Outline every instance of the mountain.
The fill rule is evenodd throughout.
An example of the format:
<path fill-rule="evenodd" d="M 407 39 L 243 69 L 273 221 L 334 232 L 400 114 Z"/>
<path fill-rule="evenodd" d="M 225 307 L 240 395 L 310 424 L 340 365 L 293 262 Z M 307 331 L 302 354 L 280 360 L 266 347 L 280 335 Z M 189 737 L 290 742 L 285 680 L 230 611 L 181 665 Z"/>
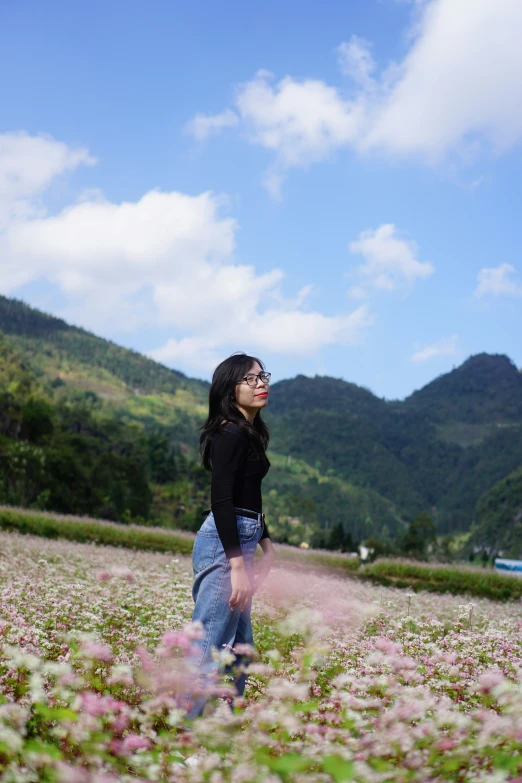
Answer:
<path fill-rule="evenodd" d="M 34 380 L 31 393 L 51 407 L 54 426 L 46 442 L 37 444 L 39 449 L 53 449 L 53 439 L 71 434 L 69 426 L 94 439 L 88 444 L 79 441 L 77 454 L 71 455 L 71 464 L 81 462 L 81 448 L 100 456 L 104 451 L 102 431 L 108 433 L 105 451 L 119 453 L 120 447 L 113 438 L 115 428 L 125 454 L 134 451 L 133 459 L 147 479 L 154 498 L 148 514 L 156 522 L 194 527 L 200 523 L 200 511 L 208 506 L 208 474 L 201 468 L 197 451 L 199 427 L 205 415 L 209 383 L 190 378 L 61 320 L 33 309 L 18 301 L 0 297 L 0 327 L 9 346 L 20 358 L 20 364 L 30 369 Z M 298 543 L 317 529 L 342 523 L 359 539 L 372 535 L 393 532 L 403 525 L 402 516 L 389 499 L 381 497 L 376 489 L 355 486 L 341 477 L 327 476 L 305 461 L 291 463 L 272 449 L 270 456 L 273 466 L 267 486 L 266 507 L 272 518 L 271 528 L 280 539 Z M 20 500 L 10 489 L 9 502 L 43 504 L 46 497 L 42 484 L 37 482 L 32 488 L 20 489 Z M 99 514 L 99 504 L 86 505 L 83 500 L 82 513 Z M 23 399 L 16 414 L 22 423 L 27 410 Z M 83 485 L 90 480 L 91 464 L 85 475 L 74 480 Z M 72 497 L 70 509 L 61 505 L 59 509 L 77 513 L 78 505 Z M 167 465 L 173 466 L 172 481 L 165 474 Z M 4 438 L 5 453 L 13 446 Z M 0 502 L 7 497 L 0 489 Z M 133 450 L 130 443 L 133 439 L 138 446 Z M 122 495 L 121 487 L 112 492 Z M 51 481 L 49 475 L 40 481 Z"/>
<path fill-rule="evenodd" d="M 522 463 L 522 376 L 508 356 L 482 354 L 471 357 L 459 367 L 439 377 L 402 401 L 385 401 L 358 385 L 334 378 L 300 376 L 272 384 L 270 404 L 265 414 L 271 432 L 270 455 L 273 467 L 264 483 L 266 505 L 281 538 L 297 542 L 313 530 L 341 525 L 357 540 L 371 535 L 394 536 L 421 511 L 429 511 L 441 532 L 470 529 L 479 497 Z M 198 510 L 208 504 L 208 477 L 199 467 L 197 451 L 198 428 L 205 415 L 208 384 L 168 368 L 140 355 L 11 299 L 0 297 L 0 330 L 42 388 L 37 391 L 59 407 L 89 402 L 94 419 L 114 422 L 141 437 L 159 431 L 178 456 L 177 481 L 151 477 L 149 456 L 143 460 L 154 497 L 151 515 L 169 525 L 177 513 L 177 524 L 196 525 Z"/>
<path fill-rule="evenodd" d="M 522 557 L 522 464 L 499 482 L 498 482 L 479 499 L 476 510 L 476 524 L 473 529 L 471 541 L 475 547 L 486 551 L 490 557 L 500 556 L 518 559 Z"/>
<path fill-rule="evenodd" d="M 299 377 L 275 385 L 272 390 L 270 407 L 267 414 L 274 448 L 283 453 L 300 458 L 359 486 L 369 486 L 393 502 L 407 519 L 427 509 L 435 517 L 440 532 L 470 528 L 476 502 L 481 493 L 522 462 L 522 376 L 507 357 L 482 354 L 471 358 L 456 371 L 444 375 L 403 401 L 386 402 L 364 389 L 337 379 Z M 492 377 L 499 385 L 498 400 L 494 393 L 495 386 Z"/>
<path fill-rule="evenodd" d="M 80 392 L 87 391 L 96 394 L 117 417 L 150 425 L 162 424 L 175 431 L 177 440 L 189 451 L 196 449 L 198 426 L 204 413 L 209 384 L 203 381 L 189 378 L 182 373 L 166 367 L 132 350 L 126 349 L 80 328 L 69 325 L 63 320 L 41 312 L 19 301 L 0 296 L 0 330 L 38 376 L 52 383 L 64 398 L 74 391 Z"/>
<path fill-rule="evenodd" d="M 164 392 L 175 394 L 179 389 L 189 390 L 200 398 L 207 385 L 203 382 L 189 379 L 182 373 L 168 368 L 134 351 L 123 348 L 108 340 L 103 339 L 83 329 L 71 326 L 61 319 L 43 313 L 19 301 L 0 296 L 0 331 L 11 338 L 14 344 L 23 347 L 24 353 L 30 357 L 32 363 L 45 373 L 52 366 L 61 378 L 69 376 L 74 384 L 74 374 L 69 372 L 68 360 L 77 365 L 87 367 L 101 378 L 113 378 L 124 383 L 127 387 L 143 392 Z M 116 383 L 113 389 L 117 392 L 122 387 Z"/>
<path fill-rule="evenodd" d="M 507 356 L 498 354 L 492 355 L 482 353 L 470 357 L 459 367 L 437 378 L 405 399 L 401 405 L 409 410 L 426 415 L 432 421 L 441 423 L 454 422 L 482 425 L 489 422 L 493 425 L 505 424 L 511 422 L 521 423 L 522 417 L 522 374 Z"/>

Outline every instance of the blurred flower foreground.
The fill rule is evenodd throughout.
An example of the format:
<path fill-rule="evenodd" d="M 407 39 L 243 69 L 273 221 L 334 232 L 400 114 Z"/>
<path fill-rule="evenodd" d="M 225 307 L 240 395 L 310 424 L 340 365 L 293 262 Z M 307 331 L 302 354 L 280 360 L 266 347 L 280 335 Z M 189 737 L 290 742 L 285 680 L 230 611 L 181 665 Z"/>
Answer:
<path fill-rule="evenodd" d="M 468 604 L 458 598 L 373 587 L 347 579 L 278 567 L 255 600 L 257 650 L 235 650 L 249 666 L 250 675 L 244 699 L 231 710 L 226 700 L 238 671 L 228 668 L 235 658 L 229 649 L 215 653 L 221 677 L 199 685 L 190 674 L 200 628 L 189 624 L 192 609 L 190 561 L 186 558 L 0 534 L 0 777 L 3 782 L 112 783 L 118 781 L 207 781 L 211 783 L 294 783 L 356 781 L 360 783 L 470 781 L 522 781 L 522 615 L 520 603 L 496 604 L 482 599 Z M 206 714 L 190 723 L 184 709 L 203 688 L 209 697 Z"/>

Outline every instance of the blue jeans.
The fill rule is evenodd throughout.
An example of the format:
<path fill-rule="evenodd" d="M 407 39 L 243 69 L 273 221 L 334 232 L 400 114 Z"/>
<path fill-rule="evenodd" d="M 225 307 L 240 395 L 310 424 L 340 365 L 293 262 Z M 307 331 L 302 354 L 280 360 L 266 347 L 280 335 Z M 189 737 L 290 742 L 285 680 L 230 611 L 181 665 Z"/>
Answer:
<path fill-rule="evenodd" d="M 192 620 L 204 623 L 204 637 L 196 644 L 199 648 L 199 659 L 196 663 L 197 676 L 210 678 L 219 666 L 212 658 L 212 651 L 215 647 L 219 652 L 225 647 L 233 647 L 241 642 L 253 645 L 253 637 L 251 619 L 252 598 L 242 612 L 239 607 L 233 610 L 229 605 L 231 594 L 231 566 L 226 556 L 216 528 L 213 514 L 210 512 L 197 534 L 193 549 L 193 563 L 194 581 L 192 593 L 195 604 Z M 236 518 L 241 548 L 248 576 L 252 579 L 255 552 L 263 530 L 263 522 L 243 516 L 238 511 Z M 193 703 L 187 715 L 190 719 L 202 713 L 207 699 L 199 696 Z M 243 672 L 235 681 L 236 692 L 239 696 L 243 695 L 247 675 Z"/>

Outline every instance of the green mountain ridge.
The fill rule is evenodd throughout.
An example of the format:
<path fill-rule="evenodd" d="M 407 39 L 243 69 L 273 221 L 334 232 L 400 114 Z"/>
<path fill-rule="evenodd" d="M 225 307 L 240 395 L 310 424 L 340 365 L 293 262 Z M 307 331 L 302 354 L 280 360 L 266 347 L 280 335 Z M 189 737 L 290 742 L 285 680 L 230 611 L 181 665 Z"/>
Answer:
<path fill-rule="evenodd" d="M 91 368 L 107 372 L 124 383 L 129 387 L 143 393 L 154 392 L 165 392 L 173 394 L 179 389 L 187 389 L 195 394 L 206 389 L 207 383 L 189 378 L 181 372 L 169 368 L 133 350 L 124 348 L 108 340 L 99 337 L 81 328 L 69 325 L 61 319 L 41 312 L 18 300 L 0 296 L 0 331 L 12 339 L 15 344 L 25 346 L 27 351 L 32 352 L 35 365 L 40 361 L 42 370 L 46 367 L 45 356 L 38 357 L 35 348 L 40 348 L 45 343 L 48 357 L 63 363 L 68 359 L 81 360 L 82 364 Z"/>
<path fill-rule="evenodd" d="M 455 421 L 463 423 L 480 425 L 489 420 L 491 424 L 514 422 L 519 424 L 522 420 L 522 374 L 508 356 L 483 353 L 469 357 L 460 367 L 440 376 L 405 399 L 403 405 L 410 410 L 426 415 L 434 422 L 443 423 Z"/>
<path fill-rule="evenodd" d="M 270 403 L 265 415 L 271 431 L 270 455 L 274 466 L 264 483 L 267 511 L 281 521 L 282 535 L 297 542 L 305 531 L 340 524 L 358 540 L 369 535 L 394 536 L 419 512 L 429 511 L 441 532 L 468 530 L 473 522 L 476 502 L 482 494 L 522 463 L 522 376 L 508 356 L 483 354 L 470 357 L 459 367 L 439 377 L 403 400 L 385 401 L 363 387 L 337 378 L 299 376 L 272 384 Z M 169 443 L 194 464 L 185 475 L 183 487 L 153 486 L 157 512 L 164 521 L 186 508 L 205 505 L 208 477 L 196 469 L 198 428 L 205 414 L 208 384 L 161 365 L 148 358 L 36 310 L 19 301 L 0 296 L 0 330 L 57 404 L 90 398 L 96 400 L 97 416 L 113 419 L 117 424 L 147 432 L 160 428 Z"/>

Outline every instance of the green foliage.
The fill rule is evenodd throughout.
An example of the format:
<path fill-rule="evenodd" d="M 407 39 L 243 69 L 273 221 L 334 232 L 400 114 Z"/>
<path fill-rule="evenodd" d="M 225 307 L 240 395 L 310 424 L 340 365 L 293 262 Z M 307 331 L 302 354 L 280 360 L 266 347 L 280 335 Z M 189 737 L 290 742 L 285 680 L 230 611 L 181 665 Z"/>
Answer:
<path fill-rule="evenodd" d="M 404 554 L 422 559 L 426 557 L 430 546 L 436 541 L 436 528 L 430 515 L 423 511 L 411 521 L 407 530 L 401 542 L 401 549 Z"/>
<path fill-rule="evenodd" d="M 377 558 L 387 557 L 397 553 L 396 547 L 393 544 L 389 539 L 381 539 L 374 536 L 372 536 L 364 542 L 369 552 L 366 562 L 374 562 Z"/>
<path fill-rule="evenodd" d="M 522 465 L 498 482 L 480 498 L 476 508 L 476 524 L 471 540 L 474 545 L 486 551 L 489 558 L 499 556 L 518 558 L 522 557 Z"/>
<path fill-rule="evenodd" d="M 369 487 L 359 487 L 336 476 L 311 467 L 303 460 L 283 457 L 270 451 L 272 467 L 263 483 L 264 503 L 270 522 L 270 529 L 276 533 L 277 541 L 295 544 L 305 541 L 313 547 L 328 548 L 331 530 L 342 524 L 346 539 L 343 548 L 348 548 L 350 536 L 355 547 L 356 542 L 371 535 L 382 535 L 383 530 L 402 530 L 403 523 L 391 503 Z"/>
<path fill-rule="evenodd" d="M 90 514 L 112 519 L 148 518 L 153 495 L 148 483 L 148 462 L 154 479 L 161 464 L 157 442 L 152 436 L 147 437 L 112 418 L 104 418 L 98 396 L 89 391 L 77 395 L 74 400 L 56 401 L 44 389 L 5 340 L 0 336 L 0 413 L 0 502 L 55 510 L 67 513 Z M 164 460 L 172 456 L 163 444 Z"/>
<path fill-rule="evenodd" d="M 339 522 L 331 529 L 325 542 L 325 548 L 336 551 L 345 552 L 352 552 L 354 549 L 354 543 L 351 534 L 345 530 L 343 525 Z"/>
<path fill-rule="evenodd" d="M 190 388 L 193 393 L 205 388 L 205 384 L 187 379 L 182 373 L 170 369 L 134 351 L 123 348 L 111 342 L 98 337 L 82 329 L 71 326 L 61 319 L 40 312 L 19 301 L 0 296 L 0 330 L 8 335 L 24 337 L 24 344 L 35 350 L 37 345 L 32 340 L 44 340 L 48 345 L 47 350 L 54 354 L 61 360 L 69 359 L 93 367 L 104 369 L 123 381 L 127 385 L 142 392 L 157 391 L 165 391 L 173 393 L 179 388 Z"/>

